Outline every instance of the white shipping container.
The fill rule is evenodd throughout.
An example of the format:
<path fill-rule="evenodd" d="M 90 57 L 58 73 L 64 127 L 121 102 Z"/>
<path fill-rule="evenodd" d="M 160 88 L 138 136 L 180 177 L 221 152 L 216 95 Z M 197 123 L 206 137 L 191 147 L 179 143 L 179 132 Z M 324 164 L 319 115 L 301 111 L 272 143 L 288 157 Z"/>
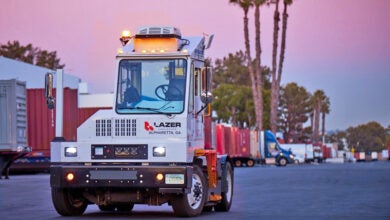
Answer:
<path fill-rule="evenodd" d="M 378 153 L 376 152 L 372 152 L 371 155 L 371 160 L 378 160 Z"/>
<path fill-rule="evenodd" d="M 13 79 L 11 80 L 0 80 L 0 147 L 0 151 L 18 151 L 18 147 L 22 150 L 27 144 L 27 132 L 26 89 L 26 83 Z"/>
<path fill-rule="evenodd" d="M 387 149 L 383 150 L 382 150 L 381 154 L 382 152 L 382 159 L 385 160 L 389 159 L 389 154 Z"/>
<path fill-rule="evenodd" d="M 365 160 L 365 152 L 359 152 L 359 160 Z"/>

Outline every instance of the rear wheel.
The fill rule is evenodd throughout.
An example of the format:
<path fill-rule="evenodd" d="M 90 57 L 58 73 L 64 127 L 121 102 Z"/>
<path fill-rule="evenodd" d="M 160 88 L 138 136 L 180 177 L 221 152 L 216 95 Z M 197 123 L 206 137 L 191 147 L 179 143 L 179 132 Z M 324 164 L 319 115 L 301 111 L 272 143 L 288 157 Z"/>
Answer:
<path fill-rule="evenodd" d="M 52 201 L 55 208 L 58 213 L 63 216 L 75 216 L 82 215 L 85 211 L 87 207 L 88 203 L 87 202 L 81 195 L 81 193 L 67 189 L 52 188 L 51 191 L 52 197 Z"/>
<path fill-rule="evenodd" d="M 236 167 L 241 167 L 242 165 L 242 161 L 239 159 L 237 159 L 237 161 L 236 159 L 234 163 Z"/>
<path fill-rule="evenodd" d="M 232 203 L 233 194 L 234 176 L 233 170 L 231 164 L 228 162 L 225 167 L 226 177 L 224 181 L 225 181 L 226 187 L 226 191 L 221 193 L 222 198 L 221 202 L 216 205 L 215 208 L 216 211 L 229 211 Z"/>
<path fill-rule="evenodd" d="M 253 167 L 255 163 L 254 164 L 254 160 L 250 159 L 247 161 L 247 166 L 249 167 Z"/>
<path fill-rule="evenodd" d="M 195 216 L 200 215 L 204 207 L 207 195 L 207 191 L 208 189 L 206 179 L 200 167 L 195 165 L 192 176 L 192 184 L 190 192 L 187 194 L 183 194 L 172 200 L 172 205 L 175 215 L 181 217 L 191 217 Z"/>

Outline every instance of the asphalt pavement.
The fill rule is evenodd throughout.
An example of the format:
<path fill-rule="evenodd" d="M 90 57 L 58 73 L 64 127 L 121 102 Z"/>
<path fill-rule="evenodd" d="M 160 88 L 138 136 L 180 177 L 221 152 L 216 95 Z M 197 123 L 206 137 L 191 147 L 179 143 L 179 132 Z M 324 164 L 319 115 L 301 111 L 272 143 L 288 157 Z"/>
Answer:
<path fill-rule="evenodd" d="M 239 219 L 390 219 L 390 161 L 369 162 L 336 164 L 319 164 L 289 165 L 285 167 L 278 167 L 270 165 L 260 165 L 250 168 L 235 168 L 235 174 L 233 203 L 230 212 L 209 212 L 203 214 L 195 219 L 228 219 L 232 220 Z M 0 179 L 0 215 L 2 220 L 15 219 L 65 219 L 65 217 L 59 216 L 52 206 L 48 174 L 36 174 L 32 175 L 11 175 L 9 180 Z M 175 218 L 171 207 L 167 205 L 159 206 L 136 205 L 132 213 L 100 212 L 96 205 L 90 205 L 84 215 L 73 219 L 170 219 Z"/>

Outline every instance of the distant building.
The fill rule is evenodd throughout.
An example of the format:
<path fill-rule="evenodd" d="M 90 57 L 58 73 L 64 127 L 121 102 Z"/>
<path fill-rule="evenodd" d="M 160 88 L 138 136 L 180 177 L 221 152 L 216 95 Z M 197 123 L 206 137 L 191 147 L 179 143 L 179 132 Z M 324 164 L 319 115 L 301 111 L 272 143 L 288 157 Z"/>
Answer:
<path fill-rule="evenodd" d="M 33 89 L 44 88 L 45 76 L 46 73 L 50 72 L 54 73 L 54 83 L 56 79 L 55 71 L 50 69 L 19 61 L 0 56 L 0 80 L 4 80 L 15 79 L 26 82 L 26 89 Z M 65 73 L 64 76 L 64 88 L 78 89 L 79 84 L 81 81 L 81 79 L 75 76 L 70 75 Z M 55 87 L 55 82 L 53 86 Z"/>

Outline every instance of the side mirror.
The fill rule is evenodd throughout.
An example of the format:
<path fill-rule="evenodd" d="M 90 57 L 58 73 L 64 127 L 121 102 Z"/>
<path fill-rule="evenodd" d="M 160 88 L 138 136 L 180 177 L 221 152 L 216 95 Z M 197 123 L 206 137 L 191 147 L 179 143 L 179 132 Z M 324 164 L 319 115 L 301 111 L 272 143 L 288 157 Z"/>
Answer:
<path fill-rule="evenodd" d="M 208 104 L 212 102 L 212 93 L 208 91 L 202 91 L 201 96 L 201 98 L 200 96 L 202 102 L 207 105 Z"/>
<path fill-rule="evenodd" d="M 47 107 L 50 109 L 54 109 L 54 103 L 55 103 L 53 95 L 53 74 L 51 73 L 47 73 L 45 76 L 45 95 Z"/>
<path fill-rule="evenodd" d="M 206 68 L 202 68 L 201 75 L 201 90 L 202 88 L 201 96 L 201 100 L 204 104 L 208 104 L 211 103 L 212 99 L 211 86 L 211 79 L 212 75 L 211 71 L 211 67 L 204 67 Z"/>

